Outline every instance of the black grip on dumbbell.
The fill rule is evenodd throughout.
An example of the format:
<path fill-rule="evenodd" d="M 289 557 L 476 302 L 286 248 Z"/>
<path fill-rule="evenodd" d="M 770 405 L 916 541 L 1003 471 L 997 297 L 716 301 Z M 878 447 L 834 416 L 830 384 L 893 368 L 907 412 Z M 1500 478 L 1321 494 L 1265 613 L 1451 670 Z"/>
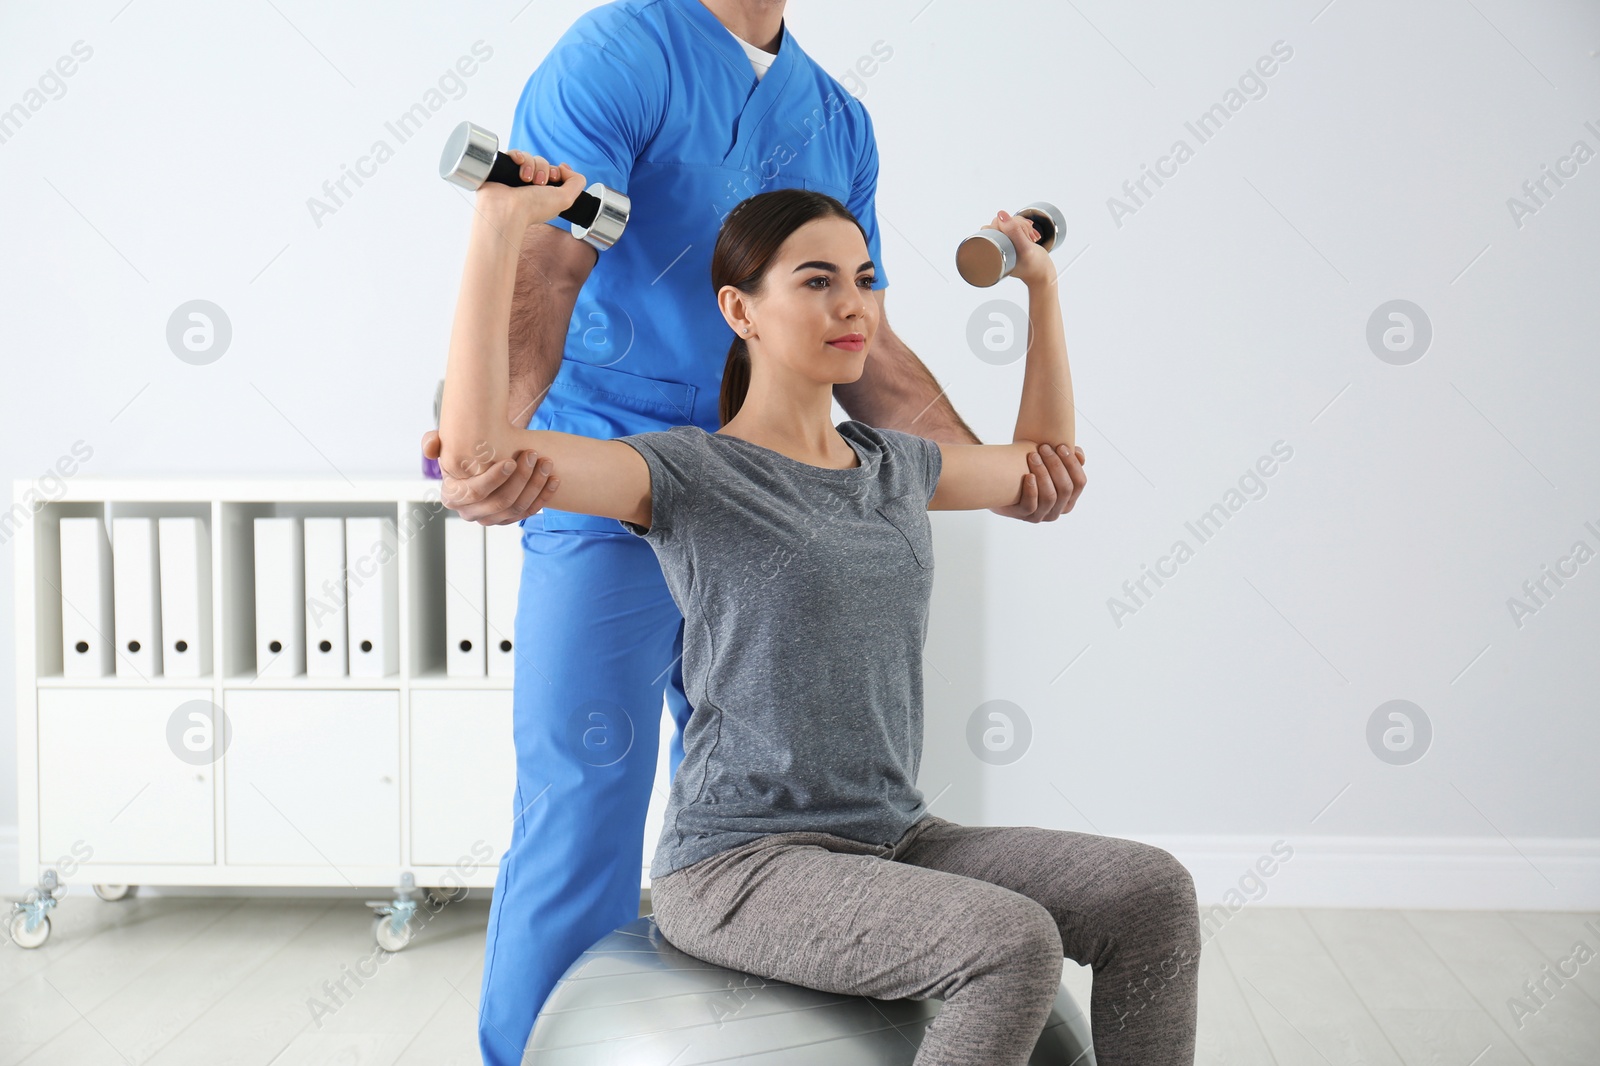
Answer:
<path fill-rule="evenodd" d="M 587 192 L 582 192 L 571 207 L 561 212 L 558 216 L 576 225 L 586 227 L 592 226 L 601 207 L 600 199 Z M 501 151 L 497 156 L 486 180 L 517 187 L 535 184 L 521 179 L 519 163 Z M 551 181 L 550 186 L 559 187 L 564 183 Z"/>
<path fill-rule="evenodd" d="M 1043 211 L 1025 210 L 1017 216 L 1026 218 L 1038 232 L 1039 236 L 1036 242 L 1048 247 L 1054 243 L 1056 225 Z"/>

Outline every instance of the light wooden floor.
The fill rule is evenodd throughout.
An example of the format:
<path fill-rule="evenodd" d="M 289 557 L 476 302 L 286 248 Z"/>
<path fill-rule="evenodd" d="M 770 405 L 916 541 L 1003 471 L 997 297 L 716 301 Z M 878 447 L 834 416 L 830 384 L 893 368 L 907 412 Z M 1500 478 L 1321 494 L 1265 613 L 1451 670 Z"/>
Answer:
<path fill-rule="evenodd" d="M 345 975 L 373 951 L 368 912 L 358 900 L 250 900 L 148 895 L 111 904 L 74 893 L 54 911 L 52 939 L 39 950 L 0 947 L 0 1065 L 139 1066 L 338 1063 L 353 1066 L 477 1064 L 475 1028 L 488 904 L 472 898 L 430 917 L 413 945 L 389 958 L 359 986 Z M 1202 956 L 1198 1062 L 1207 1066 L 1341 1066 L 1399 1064 L 1410 1066 L 1600 1065 L 1600 956 L 1600 915 L 1480 912 L 1301 910 L 1246 906 L 1209 938 Z M 1563 987 L 1546 978 L 1545 1004 L 1519 1028 L 1507 1000 L 1527 996 L 1522 983 L 1569 957 L 1580 940 L 1591 950 Z M 1087 1009 L 1089 971 L 1068 961 L 1064 982 Z M 347 990 L 336 1003 L 322 987 L 343 977 Z M 333 1012 L 314 1021 L 308 1003 L 319 997 Z"/>

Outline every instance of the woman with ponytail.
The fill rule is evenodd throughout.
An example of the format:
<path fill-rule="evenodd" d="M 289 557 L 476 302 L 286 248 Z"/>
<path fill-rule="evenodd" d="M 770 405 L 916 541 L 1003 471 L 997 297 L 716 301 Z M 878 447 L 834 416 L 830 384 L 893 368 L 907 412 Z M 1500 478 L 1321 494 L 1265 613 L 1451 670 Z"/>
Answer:
<path fill-rule="evenodd" d="M 1054 270 L 1026 220 L 1000 213 L 993 222 L 1020 250 L 1013 275 L 1029 288 L 1030 338 L 1013 444 L 951 445 L 854 421 L 831 424 L 832 388 L 862 376 L 880 318 L 864 231 L 839 201 L 811 190 L 779 189 L 744 200 L 725 219 L 712 256 L 712 289 L 733 334 L 716 433 L 691 424 L 604 440 L 507 424 L 507 319 L 522 230 L 566 209 L 585 180 L 562 166 L 547 185 L 481 187 L 452 337 L 441 421 L 442 465 L 459 478 L 483 461 L 530 449 L 553 458 L 563 474 L 555 506 L 617 519 L 652 546 L 684 620 L 682 668 L 693 710 L 650 873 L 655 921 L 673 945 L 710 962 L 813 988 L 879 998 L 943 998 L 914 1063 L 1013 1066 L 1027 1061 L 1050 1011 L 1066 956 L 1094 968 L 1090 1021 L 1099 1066 L 1191 1066 L 1194 1054 L 1200 926 L 1190 873 L 1167 851 L 1131 840 L 1028 826 L 969 827 L 932 815 L 916 783 L 922 748 L 922 655 L 934 566 L 929 509 L 987 509 L 1016 503 L 1038 442 L 1074 440 L 1072 390 Z"/>

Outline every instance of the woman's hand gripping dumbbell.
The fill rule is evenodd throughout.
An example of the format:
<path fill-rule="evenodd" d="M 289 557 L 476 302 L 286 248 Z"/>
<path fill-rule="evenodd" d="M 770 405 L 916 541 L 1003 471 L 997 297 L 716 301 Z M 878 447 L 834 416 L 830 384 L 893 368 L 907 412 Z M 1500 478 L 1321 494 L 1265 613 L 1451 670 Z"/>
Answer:
<path fill-rule="evenodd" d="M 480 191 L 487 186 L 517 187 L 536 183 L 525 175 L 527 160 L 545 164 L 542 158 L 515 149 L 507 153 L 498 151 L 498 139 L 492 132 L 463 121 L 452 132 L 445 145 L 440 162 L 440 177 L 471 191 Z M 631 202 L 627 196 L 598 182 L 585 187 L 581 175 L 577 175 L 577 191 L 572 199 L 562 204 L 560 210 L 542 217 L 540 221 L 561 217 L 572 224 L 572 235 L 601 251 L 608 249 L 622 236 L 631 211 Z M 538 170 L 540 184 L 564 185 L 564 179 L 550 178 L 545 170 Z M 556 202 L 535 200 L 528 203 Z"/>
<path fill-rule="evenodd" d="M 1052 204 L 1040 201 L 1029 204 L 1013 216 L 1002 211 L 995 222 L 1013 217 L 1026 221 L 1028 239 L 1020 242 L 994 222 L 962 241 L 957 250 L 956 259 L 958 272 L 970 284 L 981 287 L 993 286 L 1006 276 L 1018 276 L 1018 268 L 1027 268 L 1025 262 L 1044 261 L 1048 267 L 1048 254 L 1058 243 L 1065 228 L 1064 215 Z M 1041 254 L 1035 258 L 1025 245 L 1035 245 Z"/>
<path fill-rule="evenodd" d="M 516 163 L 518 175 L 525 178 L 525 183 L 517 186 L 487 181 L 476 192 L 476 208 L 488 217 L 501 220 L 513 226 L 525 227 L 558 217 L 584 195 L 584 177 L 565 163 L 553 164 L 540 156 L 513 149 L 504 154 Z"/>

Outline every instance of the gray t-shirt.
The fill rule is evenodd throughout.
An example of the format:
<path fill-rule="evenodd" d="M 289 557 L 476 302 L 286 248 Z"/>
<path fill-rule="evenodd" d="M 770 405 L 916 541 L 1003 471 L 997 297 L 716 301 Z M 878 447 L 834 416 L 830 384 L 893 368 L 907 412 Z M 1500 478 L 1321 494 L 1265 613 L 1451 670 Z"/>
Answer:
<path fill-rule="evenodd" d="M 655 549 L 671 595 L 685 617 L 682 672 L 692 712 L 650 874 L 653 879 L 764 835 L 810 829 L 877 844 L 894 842 L 924 814 L 925 802 L 915 785 L 923 744 L 922 661 L 934 564 L 927 506 L 942 470 L 939 446 L 924 438 L 851 420 L 836 427 L 860 458 L 860 466 L 835 470 L 806 464 L 756 444 L 689 425 L 619 437 L 645 457 L 651 474 L 652 526 L 621 523 Z"/>

